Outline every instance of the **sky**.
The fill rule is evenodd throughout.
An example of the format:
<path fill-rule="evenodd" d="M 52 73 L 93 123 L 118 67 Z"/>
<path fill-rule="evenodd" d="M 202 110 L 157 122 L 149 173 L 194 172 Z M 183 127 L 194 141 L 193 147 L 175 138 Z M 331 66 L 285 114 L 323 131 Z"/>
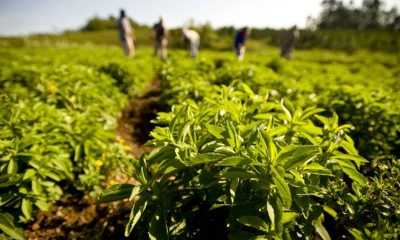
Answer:
<path fill-rule="evenodd" d="M 0 36 L 25 35 L 35 33 L 50 33 L 59 32 L 69 29 L 77 29 L 83 26 L 88 19 L 96 15 L 100 17 L 107 17 L 111 15 L 118 16 L 120 9 L 125 9 L 127 15 L 139 23 L 151 25 L 157 21 L 160 15 L 164 18 L 167 27 L 177 27 L 189 23 L 190 19 L 194 19 L 196 24 L 203 24 L 209 21 L 213 27 L 230 26 L 240 27 L 246 25 L 254 27 L 286 28 L 295 24 L 301 27 L 306 27 L 308 16 L 317 17 L 321 10 L 321 0 L 0 0 Z M 400 10 L 400 0 L 386 0 L 384 5 L 388 8 L 395 6 Z M 356 6 L 361 4 L 362 0 L 353 0 Z"/>

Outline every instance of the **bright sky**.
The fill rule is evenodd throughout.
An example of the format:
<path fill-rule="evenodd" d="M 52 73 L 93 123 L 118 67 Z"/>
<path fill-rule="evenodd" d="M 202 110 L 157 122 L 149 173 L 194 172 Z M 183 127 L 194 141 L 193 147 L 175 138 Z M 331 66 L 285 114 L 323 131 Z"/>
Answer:
<path fill-rule="evenodd" d="M 157 21 L 160 15 L 164 17 L 167 27 L 176 27 L 186 23 L 192 18 L 198 23 L 210 22 L 215 27 L 230 25 L 238 27 L 246 25 L 258 27 L 285 28 L 295 24 L 305 28 L 308 15 L 316 18 L 321 10 L 321 0 L 202 0 L 0 0 L 0 36 L 62 31 L 66 29 L 76 29 L 84 25 L 87 20 L 95 15 L 102 17 L 106 17 L 110 15 L 118 16 L 120 8 L 125 9 L 127 15 L 140 23 L 151 24 Z M 395 5 L 400 11 L 400 0 L 386 0 L 384 5 L 388 8 Z M 354 0 L 356 5 L 360 5 L 363 0 Z"/>

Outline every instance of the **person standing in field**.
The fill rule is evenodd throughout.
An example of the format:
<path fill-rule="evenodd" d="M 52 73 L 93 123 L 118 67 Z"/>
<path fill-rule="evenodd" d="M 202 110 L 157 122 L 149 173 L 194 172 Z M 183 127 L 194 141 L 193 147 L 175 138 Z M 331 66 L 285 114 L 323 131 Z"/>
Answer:
<path fill-rule="evenodd" d="M 295 25 L 288 30 L 282 32 L 280 37 L 281 49 L 281 56 L 287 59 L 292 59 L 292 52 L 294 48 L 295 43 L 296 43 L 300 36 L 299 30 L 298 29 L 296 25 Z"/>
<path fill-rule="evenodd" d="M 249 36 L 250 32 L 250 28 L 249 27 L 245 27 L 240 29 L 239 29 L 236 34 L 234 41 L 234 48 L 237 58 L 238 56 L 239 61 L 241 61 L 244 59 L 245 49 L 245 45 L 246 41 Z"/>
<path fill-rule="evenodd" d="M 154 39 L 155 43 L 154 48 L 154 55 L 159 56 L 161 56 L 161 59 L 166 60 L 167 56 L 167 47 L 168 43 L 167 34 L 167 30 L 164 25 L 162 16 L 159 21 L 159 22 L 154 25 L 153 27 Z"/>
<path fill-rule="evenodd" d="M 133 56 L 135 52 L 134 39 L 133 30 L 130 23 L 128 18 L 126 15 L 124 10 L 120 10 L 120 17 L 118 20 L 119 38 L 121 42 L 124 52 L 127 57 L 129 57 Z"/>
<path fill-rule="evenodd" d="M 183 28 L 182 31 L 185 43 L 188 48 L 190 52 L 190 57 L 195 58 L 197 57 L 200 43 L 200 38 L 199 34 L 195 31 L 191 29 Z"/>

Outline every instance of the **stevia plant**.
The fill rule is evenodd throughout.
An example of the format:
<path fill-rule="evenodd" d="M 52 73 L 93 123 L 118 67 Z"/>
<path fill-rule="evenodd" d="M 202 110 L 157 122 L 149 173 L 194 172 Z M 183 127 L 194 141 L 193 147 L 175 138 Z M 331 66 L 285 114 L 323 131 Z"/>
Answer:
<path fill-rule="evenodd" d="M 117 166 L 116 160 L 125 155 L 120 144 L 115 142 L 116 119 L 123 104 L 127 101 L 126 96 L 119 91 L 113 79 L 99 72 L 95 68 L 73 62 L 69 64 L 63 62 L 59 63 L 57 56 L 65 57 L 65 53 L 55 55 L 49 54 L 43 59 L 43 54 L 52 52 L 44 49 L 39 56 L 25 58 L 22 53 L 17 53 L 4 65 L 0 69 L 0 204 L 0 238 L 10 237 L 23 240 L 24 236 L 21 225 L 33 220 L 37 209 L 46 210 L 59 199 L 66 189 L 74 189 L 94 196 L 103 190 L 106 173 Z"/>
<path fill-rule="evenodd" d="M 328 187 L 346 176 L 361 185 L 365 185 L 365 179 L 357 170 L 364 161 L 357 153 L 347 133 L 351 125 L 339 125 L 337 116 L 326 118 L 317 114 L 324 110 L 313 107 L 305 109 L 295 108 L 287 99 L 280 102 L 269 102 L 267 96 L 256 95 L 246 84 L 235 83 L 229 87 L 223 86 L 216 92 L 210 91 L 208 96 L 202 101 L 197 103 L 189 101 L 173 106 L 171 112 L 159 114 L 157 123 L 166 127 L 157 127 L 151 134 L 153 138 L 149 143 L 157 148 L 150 155 L 144 155 L 137 161 L 126 162 L 132 170 L 131 175 L 141 183 L 135 186 L 126 184 L 114 186 L 102 194 L 99 203 L 126 198 L 135 200 L 129 221 L 126 226 L 126 234 L 141 238 L 147 234 L 152 239 L 172 239 L 201 238 L 207 236 L 207 227 L 216 237 L 236 239 L 269 238 L 283 239 L 308 237 L 317 234 L 324 239 L 329 239 L 329 234 L 323 224 L 326 213 L 334 211 L 323 200 L 328 192 Z M 206 228 L 201 223 L 205 221 L 210 221 Z M 218 227 L 219 231 L 214 231 L 213 225 Z"/>

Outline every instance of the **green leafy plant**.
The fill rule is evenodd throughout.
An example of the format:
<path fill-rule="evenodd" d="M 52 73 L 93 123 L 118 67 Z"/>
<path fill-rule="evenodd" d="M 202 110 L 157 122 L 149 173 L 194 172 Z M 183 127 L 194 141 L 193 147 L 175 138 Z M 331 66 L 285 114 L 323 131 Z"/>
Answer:
<path fill-rule="evenodd" d="M 197 104 L 191 101 L 173 106 L 171 113 L 160 113 L 157 124 L 167 124 L 167 127 L 157 127 L 152 134 L 154 139 L 149 143 L 157 147 L 149 156 L 144 156 L 138 161 L 128 163 L 132 169 L 132 176 L 139 181 L 141 185 L 131 186 L 130 200 L 139 198 L 134 204 L 129 222 L 126 228 L 126 235 L 130 234 L 140 220 L 143 226 L 150 226 L 147 230 L 150 237 L 157 239 L 203 237 L 207 236 L 207 229 L 196 229 L 199 222 L 213 219 L 215 225 L 223 228 L 221 234 L 228 234 L 233 239 L 254 237 L 269 238 L 286 238 L 297 235 L 310 236 L 316 231 L 324 239 L 329 237 L 323 225 L 324 211 L 323 199 L 330 183 L 338 181 L 344 174 L 354 181 L 364 186 L 366 180 L 357 170 L 363 160 L 354 148 L 352 140 L 347 135 L 348 125 L 339 126 L 337 115 L 329 119 L 315 114 L 323 110 L 316 108 L 296 109 L 286 100 L 280 103 L 268 102 L 266 98 L 257 95 L 245 84 L 236 83 L 230 87 L 221 87 L 215 94 L 209 93 L 208 98 Z M 103 202 L 128 197 L 129 186 L 115 186 L 104 193 L 99 202 Z M 142 229 L 137 230 L 143 234 Z"/>
<path fill-rule="evenodd" d="M 102 191 L 107 173 L 117 167 L 116 159 L 125 157 L 121 144 L 115 141 L 115 130 L 120 109 L 127 100 L 127 96 L 120 92 L 113 79 L 99 72 L 91 66 L 80 65 L 79 58 L 68 64 L 57 62 L 59 55 L 52 55 L 50 49 L 47 56 L 42 52 L 34 58 L 25 59 L 23 53 L 15 53 L 0 70 L 0 136 L 0 237 L 4 237 L 4 233 L 13 238 L 20 239 L 24 238 L 20 224 L 34 220 L 36 209 L 47 210 L 59 199 L 66 189 L 73 189 L 95 195 Z M 48 58 L 55 58 L 54 62 L 47 64 Z M 46 60 L 42 61 L 43 53 Z M 67 55 L 65 51 L 61 58 Z"/>

